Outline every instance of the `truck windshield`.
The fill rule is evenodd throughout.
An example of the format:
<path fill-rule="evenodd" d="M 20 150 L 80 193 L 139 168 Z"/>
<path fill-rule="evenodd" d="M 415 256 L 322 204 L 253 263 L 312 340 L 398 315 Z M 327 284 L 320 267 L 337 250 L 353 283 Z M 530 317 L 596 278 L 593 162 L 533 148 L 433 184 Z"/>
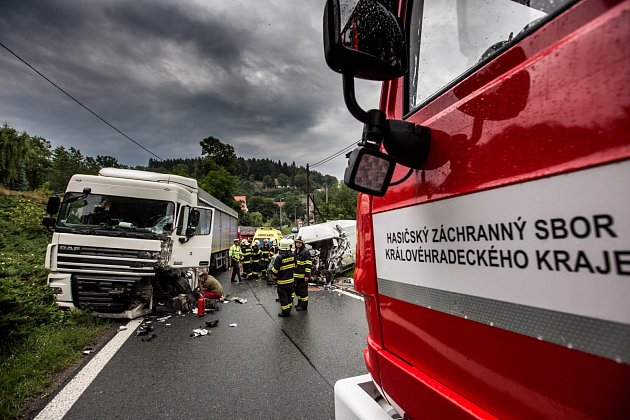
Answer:
<path fill-rule="evenodd" d="M 132 231 L 142 231 L 160 234 L 171 232 L 173 228 L 175 206 L 172 202 L 138 198 L 93 194 L 85 196 L 81 193 L 72 192 L 65 195 L 59 214 L 58 227 L 83 227 L 87 226 L 95 228 L 116 229 L 122 229 Z"/>

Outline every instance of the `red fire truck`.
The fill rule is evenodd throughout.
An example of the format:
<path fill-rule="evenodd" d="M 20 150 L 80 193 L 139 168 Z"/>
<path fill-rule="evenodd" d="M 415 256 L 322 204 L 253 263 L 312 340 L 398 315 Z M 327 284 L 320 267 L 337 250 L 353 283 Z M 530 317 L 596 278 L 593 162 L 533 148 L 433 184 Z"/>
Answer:
<path fill-rule="evenodd" d="M 364 295 L 369 332 L 364 357 L 369 375 L 339 381 L 335 388 L 337 418 L 630 418 L 630 79 L 630 1 L 600 0 L 327 0 L 324 16 L 324 41 L 327 64 L 342 75 L 344 94 L 350 113 L 365 124 L 361 144 L 350 154 L 344 182 L 363 193 L 358 198 L 356 289 Z M 356 101 L 353 78 L 383 80 L 380 109 L 365 111 Z"/>

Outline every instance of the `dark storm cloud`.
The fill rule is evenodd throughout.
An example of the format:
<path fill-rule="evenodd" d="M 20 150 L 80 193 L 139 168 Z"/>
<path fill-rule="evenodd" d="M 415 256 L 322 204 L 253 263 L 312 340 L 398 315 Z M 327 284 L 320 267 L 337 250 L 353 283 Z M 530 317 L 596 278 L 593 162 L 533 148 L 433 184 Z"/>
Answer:
<path fill-rule="evenodd" d="M 361 126 L 350 117 L 343 104 L 340 77 L 326 67 L 323 56 L 321 25 L 323 1 L 175 1 L 110 1 L 94 2 L 62 1 L 5 1 L 0 19 L 0 41 L 107 120 L 163 158 L 199 156 L 199 140 L 212 135 L 233 145 L 240 156 L 275 159 L 303 164 L 319 160 L 341 149 L 360 136 Z M 112 155 L 128 165 L 146 164 L 150 155 L 126 140 L 75 104 L 5 51 L 0 49 L 0 119 L 20 130 L 49 139 L 54 145 L 76 146 L 86 155 Z M 340 177 L 345 162 L 340 159 L 321 169 Z M 371 89 L 366 107 L 377 106 L 376 88 Z"/>

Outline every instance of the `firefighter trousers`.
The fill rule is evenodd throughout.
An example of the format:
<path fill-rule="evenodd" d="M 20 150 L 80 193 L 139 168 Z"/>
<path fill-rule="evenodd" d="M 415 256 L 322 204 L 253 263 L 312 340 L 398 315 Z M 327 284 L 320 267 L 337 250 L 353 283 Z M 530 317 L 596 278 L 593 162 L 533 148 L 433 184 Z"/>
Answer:
<path fill-rule="evenodd" d="M 295 294 L 297 297 L 297 304 L 296 308 L 300 308 L 306 310 L 308 306 L 308 281 L 305 279 L 295 279 Z"/>
<path fill-rule="evenodd" d="M 293 303 L 292 297 L 293 291 L 293 283 L 286 285 L 278 285 L 277 291 L 282 313 L 278 315 L 289 316 Z"/>

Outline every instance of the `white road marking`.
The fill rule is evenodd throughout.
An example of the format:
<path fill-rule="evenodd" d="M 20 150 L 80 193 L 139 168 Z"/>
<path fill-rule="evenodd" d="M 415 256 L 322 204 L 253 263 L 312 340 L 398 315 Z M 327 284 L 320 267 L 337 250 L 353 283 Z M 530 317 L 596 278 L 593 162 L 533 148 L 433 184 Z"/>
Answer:
<path fill-rule="evenodd" d="M 94 357 L 55 397 L 35 418 L 35 420 L 53 420 L 62 419 L 69 410 L 116 352 L 141 323 L 143 319 L 139 318 L 131 321 L 126 325 L 127 329 L 119 331 Z"/>
<path fill-rule="evenodd" d="M 364 301 L 364 299 L 362 296 L 358 295 L 349 292 L 343 291 L 345 290 L 336 289 L 335 292 L 343 294 L 350 297 Z"/>

